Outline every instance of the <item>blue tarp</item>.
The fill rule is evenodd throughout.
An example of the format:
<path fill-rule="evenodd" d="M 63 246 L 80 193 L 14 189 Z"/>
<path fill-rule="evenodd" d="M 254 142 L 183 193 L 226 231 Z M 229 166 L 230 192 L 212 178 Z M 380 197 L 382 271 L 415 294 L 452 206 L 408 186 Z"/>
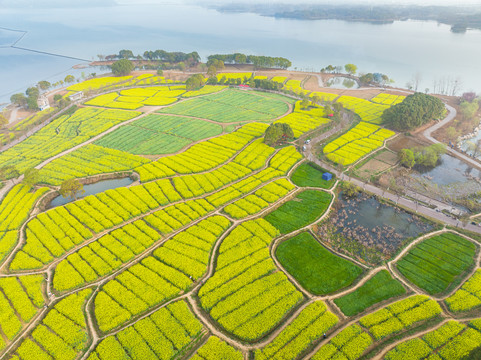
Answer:
<path fill-rule="evenodd" d="M 324 180 L 328 181 L 332 179 L 332 174 L 327 172 L 325 173 L 323 173 L 322 178 Z"/>

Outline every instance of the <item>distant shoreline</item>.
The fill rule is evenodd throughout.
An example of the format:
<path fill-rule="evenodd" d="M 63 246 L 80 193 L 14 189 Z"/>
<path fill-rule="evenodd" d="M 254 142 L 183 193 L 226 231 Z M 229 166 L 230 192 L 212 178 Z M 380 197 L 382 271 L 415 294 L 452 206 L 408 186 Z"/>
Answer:
<path fill-rule="evenodd" d="M 376 24 L 391 24 L 397 21 L 405 21 L 409 20 L 420 21 L 432 21 L 450 26 L 453 33 L 464 33 L 468 30 L 481 30 L 481 6 L 431 6 L 409 5 L 350 5 L 310 4 L 271 4 L 267 5 L 227 3 L 222 5 L 210 7 L 220 12 L 233 13 L 247 12 L 278 19 L 317 20 L 335 20 Z"/>

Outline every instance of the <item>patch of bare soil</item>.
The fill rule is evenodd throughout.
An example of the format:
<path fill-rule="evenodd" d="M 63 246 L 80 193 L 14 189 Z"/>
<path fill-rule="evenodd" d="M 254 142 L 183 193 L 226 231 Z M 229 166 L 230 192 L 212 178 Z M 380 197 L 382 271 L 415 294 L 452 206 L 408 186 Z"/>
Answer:
<path fill-rule="evenodd" d="M 425 146 L 430 145 L 426 142 L 424 142 L 419 139 L 415 137 L 409 137 L 405 135 L 401 134 L 398 136 L 393 140 L 389 142 L 388 143 L 388 148 L 394 152 L 398 152 L 403 149 L 416 147 L 417 146 Z"/>
<path fill-rule="evenodd" d="M 386 163 L 392 166 L 396 164 L 398 159 L 397 158 L 397 154 L 393 152 L 389 151 L 382 151 L 384 152 L 380 152 L 375 158 L 376 159 Z"/>

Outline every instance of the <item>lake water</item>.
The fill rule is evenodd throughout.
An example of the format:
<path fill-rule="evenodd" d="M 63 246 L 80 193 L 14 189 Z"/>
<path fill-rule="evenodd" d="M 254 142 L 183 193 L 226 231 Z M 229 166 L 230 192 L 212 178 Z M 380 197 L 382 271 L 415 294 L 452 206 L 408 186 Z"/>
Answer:
<path fill-rule="evenodd" d="M 329 64 L 338 65 L 355 62 L 361 72 L 382 72 L 396 80 L 396 84 L 403 87 L 418 72 L 421 76 L 419 90 L 432 89 L 434 80 L 460 77 L 463 82 L 463 89 L 481 90 L 481 72 L 478 65 L 481 54 L 481 31 L 469 31 L 464 34 L 452 34 L 449 26 L 428 22 L 407 21 L 384 25 L 327 20 L 313 21 L 286 19 L 278 19 L 251 14 L 225 14 L 198 6 L 172 3 L 159 5 L 131 1 L 124 4 L 102 7 L 70 8 L 0 8 L 2 27 L 28 31 L 17 46 L 90 60 L 101 54 L 105 55 L 116 53 L 121 49 L 131 49 L 136 54 L 149 50 L 162 49 L 170 51 L 198 51 L 203 58 L 214 53 L 240 52 L 252 54 L 288 57 L 293 63 L 292 69 L 318 71 Z M 41 80 L 55 81 L 70 73 L 92 72 L 87 69 L 75 71 L 70 68 L 81 61 L 43 55 L 22 50 L 2 47 L 0 51 L 0 103 L 6 101 L 10 96 Z M 9 45 L 22 35 L 0 30 L 0 46 Z"/>
<path fill-rule="evenodd" d="M 83 187 L 85 191 L 83 194 L 79 194 L 78 199 L 85 197 L 89 195 L 93 195 L 110 189 L 127 186 L 133 183 L 132 179 L 128 177 L 127 178 L 103 180 L 92 184 L 86 185 Z M 71 197 L 64 197 L 60 195 L 51 201 L 47 208 L 51 208 L 63 205 L 76 200 Z"/>

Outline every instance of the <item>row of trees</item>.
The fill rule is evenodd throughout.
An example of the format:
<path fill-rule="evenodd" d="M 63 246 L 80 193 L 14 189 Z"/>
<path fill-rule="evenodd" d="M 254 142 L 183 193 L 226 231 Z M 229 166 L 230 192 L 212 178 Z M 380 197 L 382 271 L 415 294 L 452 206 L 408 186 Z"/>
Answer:
<path fill-rule="evenodd" d="M 200 55 L 196 51 L 188 53 L 180 52 L 169 52 L 164 50 L 146 51 L 141 55 L 136 55 L 130 50 L 124 49 L 119 51 L 119 53 L 105 56 L 103 55 L 98 55 L 99 60 L 115 60 L 119 59 L 146 60 L 156 60 L 176 63 L 181 62 L 196 63 L 200 62 Z"/>
<path fill-rule="evenodd" d="M 438 119 L 444 114 L 445 110 L 443 102 L 438 98 L 418 92 L 406 97 L 404 101 L 385 110 L 382 116 L 384 124 L 388 127 L 398 131 L 405 131 L 413 129 L 425 124 L 434 119 Z"/>
<path fill-rule="evenodd" d="M 216 54 L 208 56 L 208 65 L 210 60 L 219 60 L 224 63 L 235 64 L 253 64 L 257 68 L 263 67 L 270 68 L 276 68 L 287 69 L 292 65 L 291 61 L 285 58 L 281 57 L 260 56 L 252 55 L 247 55 L 240 53 L 236 53 L 232 54 Z"/>
<path fill-rule="evenodd" d="M 446 150 L 446 145 L 439 143 L 424 147 L 417 147 L 410 149 L 402 149 L 399 154 L 399 158 L 402 165 L 410 169 L 416 165 L 431 168 L 436 166 L 438 162 L 441 155 L 445 154 Z"/>

